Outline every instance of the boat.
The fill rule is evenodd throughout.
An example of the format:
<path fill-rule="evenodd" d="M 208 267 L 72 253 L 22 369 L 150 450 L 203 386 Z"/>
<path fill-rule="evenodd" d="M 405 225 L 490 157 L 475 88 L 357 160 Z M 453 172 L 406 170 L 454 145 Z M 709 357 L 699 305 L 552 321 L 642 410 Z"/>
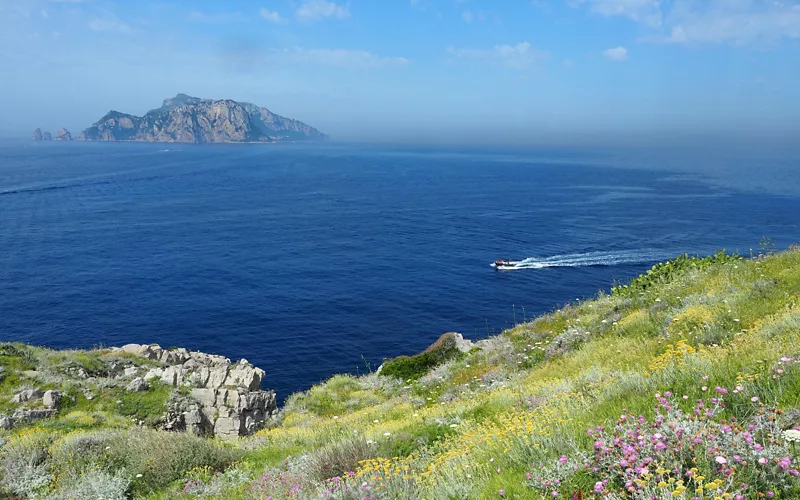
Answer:
<path fill-rule="evenodd" d="M 507 259 L 500 259 L 495 261 L 495 262 L 491 265 L 497 269 L 514 267 L 515 263 L 514 262 Z"/>

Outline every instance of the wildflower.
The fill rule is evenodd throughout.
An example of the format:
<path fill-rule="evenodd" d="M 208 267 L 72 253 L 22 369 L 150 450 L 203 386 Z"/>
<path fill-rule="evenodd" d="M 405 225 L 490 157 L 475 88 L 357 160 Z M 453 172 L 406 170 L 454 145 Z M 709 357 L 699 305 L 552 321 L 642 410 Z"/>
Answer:
<path fill-rule="evenodd" d="M 758 461 L 760 464 L 764 465 L 768 463 L 768 459 L 764 457 L 760 457 Z"/>
<path fill-rule="evenodd" d="M 703 386 L 702 385 L 701 390 L 705 392 L 705 390 L 706 392 L 708 388 L 707 386 Z"/>
<path fill-rule="evenodd" d="M 717 456 L 715 459 L 716 463 L 720 464 L 721 465 L 725 465 L 727 462 L 726 458 L 725 458 L 721 456 Z"/>
<path fill-rule="evenodd" d="M 139 473 L 134 477 L 139 478 L 143 477 L 144 476 L 140 473 Z"/>
<path fill-rule="evenodd" d="M 800 442 L 800 430 L 791 429 L 783 432 L 782 435 L 784 439 L 788 442 Z"/>
<path fill-rule="evenodd" d="M 760 399 L 756 396 L 753 396 L 751 399 L 752 402 L 758 402 L 759 400 Z"/>
<path fill-rule="evenodd" d="M 594 487 L 594 491 L 599 494 L 600 493 L 602 493 L 604 489 L 603 483 L 600 481 L 599 481 L 595 483 Z"/>
<path fill-rule="evenodd" d="M 391 435 L 391 434 L 390 432 L 386 432 L 385 431 L 384 436 L 388 436 L 387 437 Z"/>
<path fill-rule="evenodd" d="M 498 493 L 499 493 L 500 496 L 504 496 L 505 495 L 505 491 L 502 489 L 500 489 Z"/>

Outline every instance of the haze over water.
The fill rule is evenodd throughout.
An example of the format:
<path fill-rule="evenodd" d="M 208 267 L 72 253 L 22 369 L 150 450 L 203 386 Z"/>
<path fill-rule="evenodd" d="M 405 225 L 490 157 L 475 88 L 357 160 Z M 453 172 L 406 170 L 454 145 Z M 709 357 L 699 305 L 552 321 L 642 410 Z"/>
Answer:
<path fill-rule="evenodd" d="M 705 254 L 723 248 L 748 254 L 767 235 L 781 248 L 798 240 L 800 177 L 797 152 L 762 149 L 568 149 L 492 150 L 331 145 L 298 146 L 46 143 L 0 142 L 0 338 L 62 348 L 154 342 L 166 347 L 181 346 L 248 360 L 267 371 L 265 386 L 277 389 L 281 398 L 337 373 L 364 371 L 366 360 L 375 368 L 384 357 L 419 352 L 445 331 L 458 331 L 471 338 L 481 337 L 638 274 L 654 263 L 683 252 Z M 511 272 L 497 272 L 488 265 L 499 257 L 529 264 Z"/>

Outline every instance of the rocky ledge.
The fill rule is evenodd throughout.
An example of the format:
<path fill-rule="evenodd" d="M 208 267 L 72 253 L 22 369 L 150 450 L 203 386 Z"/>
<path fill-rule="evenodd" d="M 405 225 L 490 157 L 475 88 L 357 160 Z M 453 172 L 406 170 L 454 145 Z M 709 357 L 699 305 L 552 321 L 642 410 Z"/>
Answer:
<path fill-rule="evenodd" d="M 275 391 L 261 391 L 261 385 L 265 372 L 243 359 L 233 365 L 229 359 L 222 356 L 190 351 L 182 348 L 167 351 L 156 345 L 129 344 L 119 348 L 112 349 L 163 363 L 166 366 L 150 368 L 143 376 L 135 376 L 127 386 L 128 390 L 142 390 L 153 379 L 170 386 L 189 388 L 189 396 L 168 410 L 164 425 L 166 429 L 190 431 L 197 435 L 216 436 L 227 440 L 250 434 L 264 425 L 277 411 Z M 139 375 L 138 369 L 136 373 L 131 370 L 129 375 Z"/>
<path fill-rule="evenodd" d="M 243 359 L 235 363 L 222 356 L 190 351 L 182 348 L 164 349 L 154 344 L 129 344 L 124 346 L 92 351 L 74 351 L 69 355 L 52 351 L 39 356 L 35 369 L 7 370 L 0 365 L 0 383 L 7 374 L 23 381 L 8 400 L 8 409 L 0 414 L 0 428 L 6 429 L 58 416 L 62 406 L 68 410 L 75 406 L 77 399 L 89 401 L 114 394 L 118 395 L 151 392 L 157 389 L 170 393 L 161 416 L 152 421 L 134 420 L 138 425 L 151 425 L 168 430 L 190 432 L 196 435 L 231 440 L 250 434 L 266 425 L 277 413 L 276 393 L 260 388 L 266 372 Z M 19 348 L 5 343 L 0 356 L 15 356 Z M 43 387 L 56 387 L 47 391 Z M 55 358 L 60 361 L 47 361 Z"/>

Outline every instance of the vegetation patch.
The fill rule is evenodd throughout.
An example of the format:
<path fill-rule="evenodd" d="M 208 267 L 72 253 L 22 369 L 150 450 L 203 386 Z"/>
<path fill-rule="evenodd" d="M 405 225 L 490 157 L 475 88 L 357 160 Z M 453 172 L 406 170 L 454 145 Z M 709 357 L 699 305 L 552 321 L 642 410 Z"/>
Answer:
<path fill-rule="evenodd" d="M 430 370 L 449 360 L 457 358 L 463 355 L 457 348 L 456 339 L 454 333 L 444 333 L 436 342 L 430 346 L 423 352 L 413 356 L 401 356 L 385 362 L 379 375 L 386 376 L 393 376 L 405 380 L 414 380 L 424 375 Z"/>

